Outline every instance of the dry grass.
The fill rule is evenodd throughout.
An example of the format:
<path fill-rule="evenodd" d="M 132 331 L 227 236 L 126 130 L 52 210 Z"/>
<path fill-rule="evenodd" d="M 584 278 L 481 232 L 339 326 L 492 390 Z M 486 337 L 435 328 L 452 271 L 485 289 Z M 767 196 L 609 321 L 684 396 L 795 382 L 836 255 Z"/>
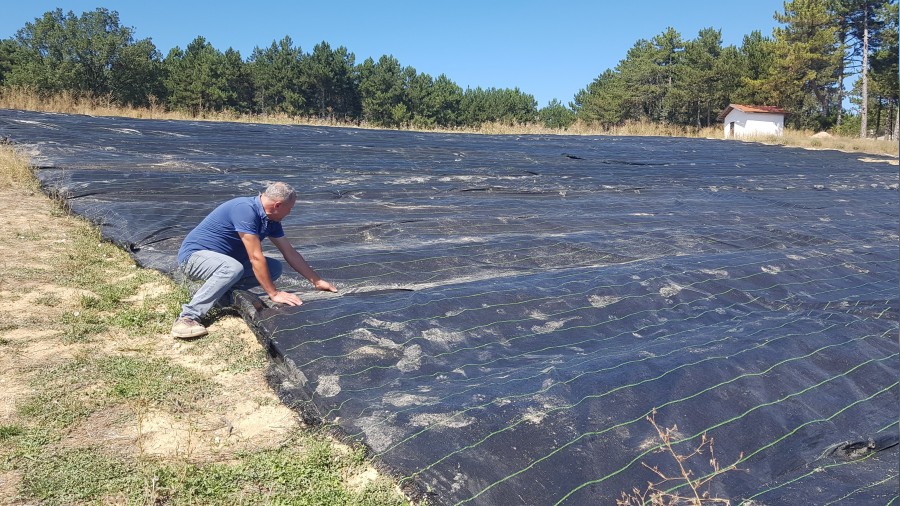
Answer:
<path fill-rule="evenodd" d="M 782 137 L 766 136 L 748 140 L 780 145 L 814 149 L 829 149 L 850 152 L 884 155 L 898 157 L 898 144 L 896 140 L 848 137 L 834 135 L 822 138 L 814 137 L 815 132 L 800 130 L 787 130 Z"/>
<path fill-rule="evenodd" d="M 148 107 L 126 107 L 113 104 L 110 97 L 97 97 L 67 93 L 46 97 L 42 97 L 25 89 L 0 89 L 0 108 L 99 116 L 115 116 L 142 119 L 154 119 L 208 121 L 224 121 L 289 125 L 304 125 L 367 128 L 376 129 L 380 127 L 364 123 L 348 123 L 335 120 L 310 117 L 292 117 L 282 114 L 266 115 L 242 114 L 227 110 L 221 112 L 205 111 L 196 116 L 184 111 L 170 111 L 156 103 Z M 429 131 L 502 135 L 600 135 L 623 136 L 654 136 L 723 139 L 722 129 L 715 127 L 698 128 L 676 125 L 637 121 L 633 121 L 620 125 L 605 127 L 577 122 L 565 130 L 547 128 L 538 123 L 523 125 L 510 125 L 498 122 L 486 123 L 475 128 L 435 129 Z M 741 139 L 745 141 L 816 149 L 829 149 L 898 157 L 898 143 L 894 140 L 863 139 L 834 136 L 827 138 L 812 138 L 814 132 L 789 130 L 781 138 L 773 136 Z"/>
<path fill-rule="evenodd" d="M 243 114 L 228 110 L 219 112 L 211 111 L 204 111 L 197 115 L 184 111 L 166 109 L 155 101 L 149 107 L 133 107 L 114 104 L 110 97 L 97 97 L 89 95 L 66 92 L 56 95 L 43 97 L 26 90 L 11 88 L 0 89 L 0 109 L 11 109 L 95 116 L 110 116 L 143 119 L 187 120 L 194 121 L 222 121 L 252 123 L 330 126 L 350 126 L 344 123 L 333 120 L 301 117 L 292 117 L 282 114 L 263 115 Z M 351 125 L 367 129 L 367 125 Z"/>
<path fill-rule="evenodd" d="M 32 174 L 28 163 L 11 149 L 0 147 L 0 174 L 0 189 L 21 188 L 32 190 L 37 189 L 37 183 Z"/>
<path fill-rule="evenodd" d="M 538 123 L 523 125 L 512 125 L 496 122 L 486 123 L 474 128 L 462 128 L 450 130 L 444 130 L 438 129 L 438 131 L 446 131 L 495 135 L 585 135 L 636 136 L 689 137 L 711 137 L 719 130 L 705 128 L 698 131 L 694 128 L 668 124 L 662 124 L 639 121 L 626 122 L 625 124 L 606 127 L 585 124 L 579 121 L 565 129 L 558 129 L 548 128 Z"/>

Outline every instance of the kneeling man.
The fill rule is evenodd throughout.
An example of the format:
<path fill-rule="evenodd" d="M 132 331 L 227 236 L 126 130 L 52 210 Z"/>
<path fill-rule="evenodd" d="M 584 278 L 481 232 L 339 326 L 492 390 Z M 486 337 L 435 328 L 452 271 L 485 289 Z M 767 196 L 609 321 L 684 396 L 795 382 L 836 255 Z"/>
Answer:
<path fill-rule="evenodd" d="M 280 221 L 290 213 L 296 202 L 296 192 L 286 183 L 277 182 L 268 186 L 264 193 L 256 197 L 239 197 L 221 204 L 186 236 L 178 253 L 179 268 L 186 277 L 205 282 L 183 308 L 172 329 L 172 335 L 177 338 L 188 339 L 207 335 L 207 330 L 199 321 L 218 300 L 236 288 L 245 289 L 260 285 L 272 301 L 293 306 L 303 304 L 297 296 L 277 289 L 274 282 L 283 272 L 280 261 L 263 256 L 261 242 L 268 237 L 291 267 L 311 282 L 317 290 L 336 292 L 334 286 L 317 275 L 286 238 Z"/>

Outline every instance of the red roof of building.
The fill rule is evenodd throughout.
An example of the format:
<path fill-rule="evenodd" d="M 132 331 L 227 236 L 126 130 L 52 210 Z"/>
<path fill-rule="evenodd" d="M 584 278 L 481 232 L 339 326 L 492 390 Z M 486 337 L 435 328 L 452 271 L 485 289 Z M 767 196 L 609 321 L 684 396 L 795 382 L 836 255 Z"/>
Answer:
<path fill-rule="evenodd" d="M 759 113 L 782 114 L 787 114 L 784 109 L 776 106 L 757 105 L 729 104 L 722 113 L 718 115 L 717 120 L 722 121 L 732 110 L 736 109 L 742 112 L 749 113 Z"/>

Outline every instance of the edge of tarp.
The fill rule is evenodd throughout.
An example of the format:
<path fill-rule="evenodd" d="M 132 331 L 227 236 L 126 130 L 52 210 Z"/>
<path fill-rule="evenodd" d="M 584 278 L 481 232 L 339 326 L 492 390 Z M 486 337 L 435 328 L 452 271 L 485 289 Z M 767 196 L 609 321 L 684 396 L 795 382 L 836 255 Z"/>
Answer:
<path fill-rule="evenodd" d="M 342 443 L 356 449 L 364 449 L 367 457 L 371 457 L 371 449 L 363 443 L 350 437 L 336 424 L 325 423 L 320 415 L 308 408 L 316 408 L 304 385 L 308 382 L 305 376 L 296 366 L 291 359 L 284 356 L 274 345 L 272 340 L 261 332 L 256 322 L 264 313 L 277 311 L 277 309 L 267 306 L 260 297 L 251 292 L 243 290 L 235 290 L 233 294 L 233 305 L 265 350 L 270 360 L 268 369 L 265 374 L 266 381 L 284 405 L 299 415 L 302 422 L 309 426 L 318 427 Z M 408 498 L 417 502 L 424 500 L 429 504 L 443 504 L 435 493 L 429 490 L 417 479 L 409 479 L 397 485 Z M 396 480 L 401 474 L 380 460 L 370 458 L 369 463 L 378 471 L 391 477 Z"/>

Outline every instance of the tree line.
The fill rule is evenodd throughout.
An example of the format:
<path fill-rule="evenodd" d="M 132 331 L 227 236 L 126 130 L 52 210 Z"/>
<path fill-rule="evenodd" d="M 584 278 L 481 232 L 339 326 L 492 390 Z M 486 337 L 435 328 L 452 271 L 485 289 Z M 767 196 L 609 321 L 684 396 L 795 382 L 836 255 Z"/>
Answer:
<path fill-rule="evenodd" d="M 898 93 L 897 0 L 793 0 L 784 3 L 784 11 L 774 14 L 780 25 L 769 38 L 756 31 L 744 37 L 741 47 L 723 46 L 720 30 L 703 28 L 694 39 L 686 40 L 672 27 L 649 40 L 638 40 L 614 69 L 608 69 L 576 94 L 568 106 L 555 99 L 539 110 L 534 97 L 518 89 L 462 88 L 445 75 L 432 77 L 387 55 L 357 63 L 355 55 L 343 46 L 334 48 L 324 40 L 306 53 L 288 36 L 252 51 L 246 58 L 231 47 L 222 52 L 201 36 L 163 56 L 149 38 L 135 40 L 134 29 L 121 24 L 118 13 L 101 7 L 78 16 L 57 8 L 26 24 L 12 38 L 0 40 L 0 87 L 14 87 L 45 96 L 67 92 L 102 97 L 124 106 L 156 106 L 198 114 L 213 111 L 310 117 L 391 127 L 476 127 L 489 121 L 513 125 L 539 123 L 552 128 L 568 128 L 574 121 L 611 127 L 635 120 L 701 127 L 714 125 L 718 113 L 730 103 L 780 105 L 789 111 L 788 124 L 800 128 L 836 128 L 877 134 L 897 119 Z M 850 76 L 859 76 L 848 96 L 844 94 L 844 81 Z M 850 114 L 841 106 L 848 98 L 858 111 Z"/>
<path fill-rule="evenodd" d="M 0 41 L 0 86 L 21 88 L 46 96 L 67 92 L 109 97 L 112 102 L 126 106 L 158 106 L 195 113 L 229 110 L 240 113 L 267 114 L 323 118 L 349 122 L 365 121 L 378 126 L 454 127 L 475 126 L 485 122 L 524 124 L 536 122 L 540 116 L 534 97 L 517 89 L 477 88 L 464 90 L 443 74 L 435 78 L 387 55 L 357 63 L 354 54 L 343 47 L 334 48 L 324 41 L 306 53 L 287 36 L 264 47 L 256 47 L 246 59 L 232 47 L 222 52 L 200 35 L 184 47 L 174 47 L 164 57 L 150 39 L 135 40 L 134 29 L 121 24 L 118 12 L 100 8 L 79 15 L 56 8 L 22 27 L 13 38 Z"/>

